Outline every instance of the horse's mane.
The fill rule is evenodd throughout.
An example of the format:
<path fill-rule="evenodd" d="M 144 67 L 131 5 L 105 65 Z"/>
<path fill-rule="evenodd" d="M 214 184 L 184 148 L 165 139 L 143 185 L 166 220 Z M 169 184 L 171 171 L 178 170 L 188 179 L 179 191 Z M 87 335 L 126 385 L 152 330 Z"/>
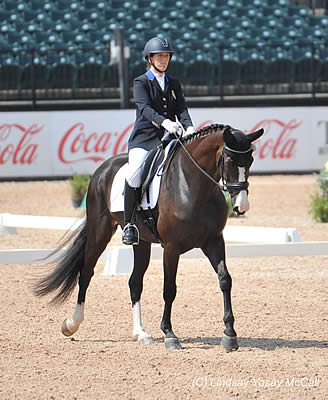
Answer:
<path fill-rule="evenodd" d="M 225 126 L 226 125 L 220 124 L 213 124 L 204 127 L 198 130 L 192 134 L 190 134 L 182 138 L 182 143 L 191 143 L 194 139 L 203 137 L 213 133 L 213 132 L 217 132 L 217 130 L 223 130 Z"/>

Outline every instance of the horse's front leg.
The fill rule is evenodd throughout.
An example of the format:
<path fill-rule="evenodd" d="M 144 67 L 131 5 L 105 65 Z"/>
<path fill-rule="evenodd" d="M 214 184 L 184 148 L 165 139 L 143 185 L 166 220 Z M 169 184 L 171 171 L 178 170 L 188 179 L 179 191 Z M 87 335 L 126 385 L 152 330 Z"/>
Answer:
<path fill-rule="evenodd" d="M 208 258 L 215 271 L 218 275 L 220 288 L 223 293 L 224 305 L 224 315 L 223 320 L 225 324 L 225 328 L 222 339 L 222 344 L 227 351 L 237 350 L 238 346 L 237 335 L 234 329 L 234 319 L 231 302 L 231 294 L 232 280 L 226 266 L 225 253 L 225 243 L 222 235 L 220 235 L 219 239 L 216 238 L 208 242 L 204 248 L 201 249 Z"/>
<path fill-rule="evenodd" d="M 177 338 L 172 329 L 171 320 L 171 314 L 172 304 L 175 298 L 176 294 L 176 277 L 179 258 L 179 253 L 176 249 L 169 246 L 165 246 L 164 251 L 163 259 L 164 273 L 164 282 L 163 295 L 165 303 L 164 311 L 161 323 L 161 328 L 165 335 L 165 346 L 167 350 L 181 349 L 181 345 L 178 338 Z"/>
<path fill-rule="evenodd" d="M 139 343 L 145 344 L 149 344 L 153 342 L 152 337 L 144 331 L 141 318 L 141 309 L 140 300 L 143 287 L 143 278 L 146 271 L 148 267 L 150 258 L 150 253 L 151 245 L 141 240 L 138 245 L 133 246 L 134 256 L 134 266 L 133 271 L 129 280 L 130 294 L 132 304 L 133 316 L 133 335 Z"/>

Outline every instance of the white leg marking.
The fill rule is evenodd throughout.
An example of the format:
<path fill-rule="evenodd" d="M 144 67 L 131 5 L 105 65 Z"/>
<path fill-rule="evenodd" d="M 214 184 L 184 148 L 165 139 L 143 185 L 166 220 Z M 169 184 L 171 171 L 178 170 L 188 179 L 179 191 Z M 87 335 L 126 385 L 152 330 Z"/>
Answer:
<path fill-rule="evenodd" d="M 141 308 L 140 301 L 139 301 L 135 303 L 132 308 L 133 310 L 133 334 L 134 336 L 138 336 L 140 333 L 144 332 L 144 330 L 142 326 L 141 315 Z"/>
<path fill-rule="evenodd" d="M 234 207 L 238 207 L 240 213 L 242 213 L 248 211 L 250 207 L 247 193 L 245 190 L 241 190 L 237 196 Z M 241 182 L 245 182 L 246 180 L 246 171 L 244 167 L 238 167 L 239 175 L 238 181 Z"/>
<path fill-rule="evenodd" d="M 67 328 L 73 333 L 75 333 L 78 329 L 80 324 L 84 319 L 84 303 L 78 304 L 77 302 L 73 315 L 72 313 L 72 318 L 68 319 L 67 322 Z"/>
<path fill-rule="evenodd" d="M 148 344 L 152 342 L 152 338 L 145 332 L 142 325 L 141 316 L 141 310 L 140 301 L 139 301 L 134 304 L 132 308 L 133 312 L 133 336 L 137 337 L 138 342 L 141 342 L 145 344 Z"/>

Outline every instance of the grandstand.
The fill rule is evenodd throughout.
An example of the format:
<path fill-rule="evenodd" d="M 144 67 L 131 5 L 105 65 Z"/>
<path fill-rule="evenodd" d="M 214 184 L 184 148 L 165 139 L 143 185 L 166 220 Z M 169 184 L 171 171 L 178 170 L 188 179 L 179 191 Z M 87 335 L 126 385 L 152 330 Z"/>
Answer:
<path fill-rule="evenodd" d="M 128 72 L 130 88 L 133 78 L 144 71 L 145 65 L 142 58 L 143 46 L 148 39 L 156 35 L 168 37 L 172 42 L 176 51 L 170 64 L 169 73 L 178 76 L 184 84 L 185 95 L 195 102 L 225 104 L 234 98 L 285 96 L 306 99 L 326 104 L 328 92 L 328 18 L 326 1 L 250 0 L 109 0 L 0 0 L 0 100 L 3 108 L 11 104 L 22 104 L 36 108 L 42 104 L 73 102 L 99 106 L 110 103 L 116 106 L 119 101 L 119 78 L 117 65 L 111 63 L 110 44 L 114 37 L 114 30 L 120 28 L 124 31 L 125 43 L 130 49 Z"/>

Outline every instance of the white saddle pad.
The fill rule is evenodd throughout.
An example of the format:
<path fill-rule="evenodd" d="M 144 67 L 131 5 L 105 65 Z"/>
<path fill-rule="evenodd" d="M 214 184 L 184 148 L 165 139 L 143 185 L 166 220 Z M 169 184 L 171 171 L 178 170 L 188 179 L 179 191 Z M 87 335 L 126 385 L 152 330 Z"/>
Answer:
<path fill-rule="evenodd" d="M 124 188 L 126 175 L 127 163 L 119 169 L 114 178 L 110 198 L 110 212 L 117 212 L 124 211 Z M 176 140 L 172 140 L 165 148 L 165 153 L 164 160 L 159 167 L 157 172 L 154 177 L 154 178 L 149 187 L 149 203 L 147 197 L 147 193 L 145 193 L 138 208 L 139 209 L 151 209 L 155 208 L 158 200 L 160 187 L 161 179 L 162 166 L 166 160 L 170 148 L 175 144 Z"/>

